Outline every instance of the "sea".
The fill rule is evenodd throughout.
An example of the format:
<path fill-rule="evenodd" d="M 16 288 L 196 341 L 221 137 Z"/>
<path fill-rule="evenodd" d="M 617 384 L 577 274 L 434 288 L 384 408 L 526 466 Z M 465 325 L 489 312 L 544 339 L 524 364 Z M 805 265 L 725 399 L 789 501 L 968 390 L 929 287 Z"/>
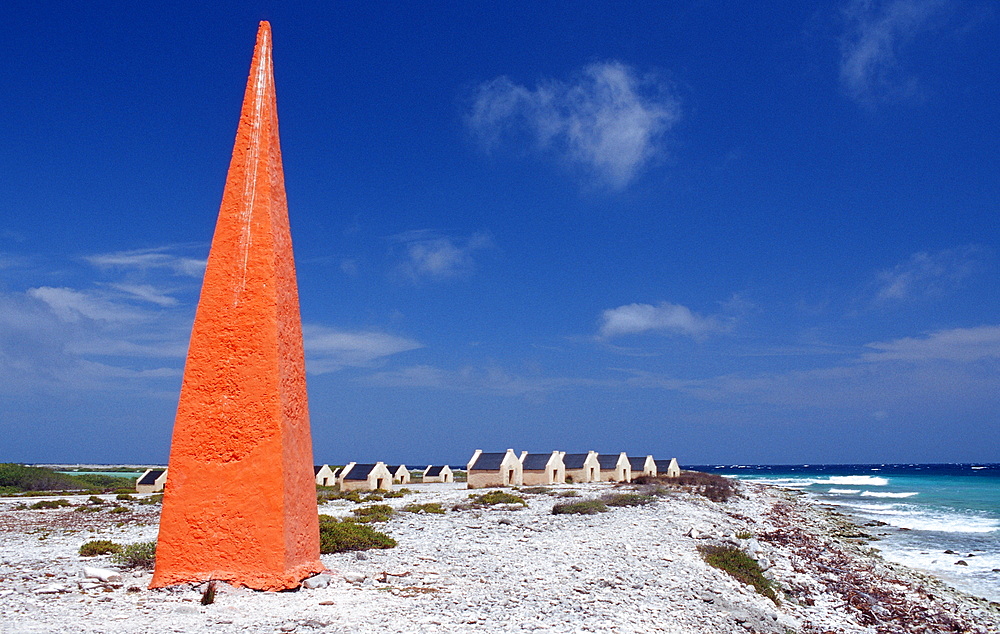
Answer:
<path fill-rule="evenodd" d="M 1000 601 L 1000 463 L 983 464 L 881 464 L 859 465 L 715 465 L 686 468 L 799 490 L 819 505 L 831 507 L 851 517 L 879 539 L 870 544 L 879 550 L 885 559 L 927 572 L 968 593 L 994 601 Z"/>

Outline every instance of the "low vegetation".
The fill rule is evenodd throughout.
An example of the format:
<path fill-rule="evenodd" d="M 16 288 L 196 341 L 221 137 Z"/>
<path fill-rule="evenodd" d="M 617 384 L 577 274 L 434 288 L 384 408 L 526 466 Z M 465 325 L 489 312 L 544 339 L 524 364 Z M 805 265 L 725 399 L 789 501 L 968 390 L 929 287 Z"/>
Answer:
<path fill-rule="evenodd" d="M 518 504 L 523 506 L 527 506 L 526 500 L 521 496 L 497 490 L 493 490 L 486 493 L 478 494 L 471 494 L 470 497 L 472 504 L 486 506 L 498 505 L 503 504 L 507 505 L 512 504 Z"/>
<path fill-rule="evenodd" d="M 383 522 L 388 521 L 395 512 L 391 506 L 383 504 L 377 504 L 375 505 L 354 509 L 353 512 L 356 517 L 354 521 L 364 523 Z"/>
<path fill-rule="evenodd" d="M 33 467 L 11 463 L 0 463 L 0 485 L 7 496 L 30 491 L 50 491 L 94 489 L 82 481 L 77 477 L 59 473 L 47 468 Z"/>
<path fill-rule="evenodd" d="M 400 509 L 404 512 L 417 513 L 444 514 L 445 512 L 440 503 L 423 503 L 422 504 L 412 503 L 405 506 Z"/>
<path fill-rule="evenodd" d="M 327 515 L 320 515 L 320 552 L 326 554 L 373 549 L 384 549 L 396 547 L 397 543 L 393 538 L 366 525 L 357 523 L 352 519 L 341 520 Z"/>
<path fill-rule="evenodd" d="M 588 515 L 607 512 L 609 507 L 602 500 L 596 499 L 589 499 L 576 502 L 571 502 L 555 504 L 552 509 L 552 514 L 581 514 Z"/>
<path fill-rule="evenodd" d="M 548 494 L 552 492 L 552 489 L 542 486 L 533 486 L 519 489 L 519 492 L 527 494 Z"/>
<path fill-rule="evenodd" d="M 125 568 L 143 568 L 148 569 L 153 568 L 155 563 L 156 541 L 142 542 L 126 545 L 121 547 L 120 551 L 112 555 L 112 561 Z"/>
<path fill-rule="evenodd" d="M 780 603 L 773 583 L 765 577 L 758 563 L 751 557 L 738 548 L 727 546 L 701 545 L 698 549 L 706 563 L 727 573 L 742 583 L 753 586 L 758 593 L 772 600 L 776 604 Z"/>
<path fill-rule="evenodd" d="M 83 544 L 80 548 L 79 552 L 79 556 L 90 557 L 121 552 L 122 546 L 109 540 L 93 540 Z"/>
<path fill-rule="evenodd" d="M 724 502 L 738 494 L 738 486 L 735 480 L 718 475 L 694 471 L 682 471 L 680 476 L 671 478 L 664 476 L 641 476 L 634 479 L 632 484 L 641 485 L 654 485 L 668 488 L 685 490 L 700 495 L 716 502 Z"/>
<path fill-rule="evenodd" d="M 27 508 L 34 510 L 41 510 L 63 508 L 61 507 L 71 506 L 70 502 L 65 499 L 59 499 L 57 500 L 42 500 L 28 506 Z"/>
<path fill-rule="evenodd" d="M 336 488 L 322 487 L 317 487 L 317 500 L 320 505 L 330 501 L 337 500 L 347 500 L 356 503 L 362 503 L 361 494 L 357 491 L 340 491 Z"/>
<path fill-rule="evenodd" d="M 618 507 L 641 506 L 650 504 L 656 500 L 655 496 L 636 493 L 616 493 L 603 496 L 602 500 L 607 506 Z"/>

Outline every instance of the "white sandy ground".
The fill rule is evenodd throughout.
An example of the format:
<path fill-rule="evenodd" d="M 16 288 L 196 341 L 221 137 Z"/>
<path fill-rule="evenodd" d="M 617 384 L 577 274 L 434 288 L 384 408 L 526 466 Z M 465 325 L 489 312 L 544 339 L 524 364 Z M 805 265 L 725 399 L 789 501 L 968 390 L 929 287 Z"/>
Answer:
<path fill-rule="evenodd" d="M 71 509 L 13 511 L 16 500 L 0 499 L 0 633 L 278 632 L 385 633 L 400 632 L 530 632 L 825 633 L 1000 632 L 1000 606 L 964 595 L 927 576 L 881 560 L 863 542 L 830 536 L 857 530 L 785 491 L 744 483 L 743 497 L 721 505 L 686 492 L 673 493 L 646 507 L 616 508 L 599 516 L 551 515 L 552 504 L 565 500 L 546 494 L 528 494 L 529 508 L 451 511 L 443 515 L 400 513 L 378 527 L 399 541 L 395 549 L 322 556 L 331 580 L 325 588 L 268 594 L 221 585 L 214 604 L 202 606 L 198 587 L 148 590 L 150 572 L 125 572 L 122 585 L 81 589 L 83 566 L 114 567 L 106 557 L 80 558 L 78 546 L 95 538 L 127 543 L 156 539 L 158 506 L 131 505 L 132 514 L 78 513 Z M 774 565 L 766 572 L 787 592 L 779 606 L 702 561 L 696 546 L 729 541 Z M 414 502 L 439 502 L 447 508 L 468 498 L 464 485 L 410 485 L 415 494 L 385 501 L 397 507 Z M 564 486 L 590 498 L 612 491 L 611 484 Z M 321 513 L 346 516 L 357 505 L 341 500 L 321 506 Z M 39 595 L 38 590 L 53 583 L 64 592 Z M 754 533 L 755 539 L 736 539 L 741 532 Z"/>

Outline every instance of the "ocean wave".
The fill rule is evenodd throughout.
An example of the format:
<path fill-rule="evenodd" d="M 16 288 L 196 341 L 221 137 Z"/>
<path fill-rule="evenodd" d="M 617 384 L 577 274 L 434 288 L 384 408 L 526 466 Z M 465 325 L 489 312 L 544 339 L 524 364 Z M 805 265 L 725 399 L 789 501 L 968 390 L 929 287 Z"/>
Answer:
<path fill-rule="evenodd" d="M 874 492 L 865 490 L 859 494 L 863 497 L 886 498 L 907 498 L 915 496 L 919 494 L 918 492 Z"/>
<path fill-rule="evenodd" d="M 830 500 L 823 503 L 847 508 L 863 516 L 875 518 L 897 528 L 902 528 L 917 531 L 926 531 L 950 533 L 988 533 L 1000 530 L 1000 519 L 969 513 L 953 512 L 900 503 L 872 504 L 844 502 Z"/>
<path fill-rule="evenodd" d="M 856 494 L 861 493 L 861 489 L 846 489 L 830 488 L 827 493 L 843 495 Z"/>
<path fill-rule="evenodd" d="M 853 485 L 870 486 L 886 486 L 889 482 L 887 478 L 874 476 L 862 475 L 856 475 L 854 476 L 831 476 L 828 481 L 831 484 Z"/>

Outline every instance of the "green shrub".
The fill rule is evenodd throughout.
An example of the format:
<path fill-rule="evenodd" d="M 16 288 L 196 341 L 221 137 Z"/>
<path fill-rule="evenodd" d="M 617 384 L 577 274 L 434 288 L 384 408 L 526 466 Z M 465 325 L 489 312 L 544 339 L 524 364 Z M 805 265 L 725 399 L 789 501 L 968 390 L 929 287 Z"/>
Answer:
<path fill-rule="evenodd" d="M 69 506 L 71 505 L 69 501 L 64 499 L 60 499 L 56 500 L 41 500 L 29 506 L 28 508 L 36 510 L 53 509 Z"/>
<path fill-rule="evenodd" d="M 49 492 L 57 490 L 77 490 L 91 488 L 76 477 L 60 473 L 48 468 L 34 467 L 11 463 L 0 463 L 0 487 L 11 493 L 27 491 L 42 491 Z"/>
<path fill-rule="evenodd" d="M 529 487 L 520 489 L 520 492 L 528 494 L 547 494 L 552 492 L 551 488 L 540 486 Z"/>
<path fill-rule="evenodd" d="M 679 477 L 670 478 L 663 476 L 650 477 L 646 476 L 634 479 L 634 483 L 643 484 L 653 484 L 686 490 L 703 496 L 715 502 L 724 502 L 738 494 L 736 481 L 719 475 L 693 471 L 682 471 Z"/>
<path fill-rule="evenodd" d="M 138 503 L 144 505 L 152 505 L 161 504 L 163 499 L 163 494 L 154 494 L 147 497 L 138 499 Z"/>
<path fill-rule="evenodd" d="M 552 514 L 595 514 L 609 511 L 606 505 L 603 501 L 596 499 L 590 499 L 577 502 L 557 504 L 553 506 Z"/>
<path fill-rule="evenodd" d="M 131 510 L 126 507 L 122 506 L 116 506 L 110 510 L 111 513 L 115 513 L 118 514 L 131 512 L 129 511 Z"/>
<path fill-rule="evenodd" d="M 80 556 L 90 557 L 94 556 L 119 553 L 122 549 L 122 546 L 109 540 L 95 540 L 84 543 L 80 548 L 79 552 Z"/>
<path fill-rule="evenodd" d="M 568 490 L 564 491 L 559 491 L 556 496 L 565 498 L 574 497 L 580 497 L 580 493 L 574 490 Z"/>
<path fill-rule="evenodd" d="M 116 563 L 124 567 L 131 568 L 153 568 L 155 561 L 156 541 L 149 542 L 140 542 L 123 546 L 120 551 L 112 556 L 112 560 Z"/>
<path fill-rule="evenodd" d="M 123 501 L 134 501 L 135 499 L 131 493 L 118 493 L 116 496 L 116 500 Z"/>
<path fill-rule="evenodd" d="M 356 517 L 355 521 L 367 523 L 374 522 L 386 522 L 395 512 L 391 506 L 382 504 L 353 509 L 353 512 Z"/>
<path fill-rule="evenodd" d="M 753 586 L 758 593 L 772 600 L 776 604 L 780 603 L 771 581 L 764 577 L 763 572 L 756 561 L 738 548 L 727 546 L 701 545 L 698 549 L 706 563 L 727 573 L 742 583 Z"/>
<path fill-rule="evenodd" d="M 361 503 L 362 501 L 359 491 L 348 491 L 344 492 L 333 489 L 319 491 L 317 495 L 318 503 L 322 504 L 332 500 L 342 499 L 357 503 Z"/>
<path fill-rule="evenodd" d="M 420 513 L 443 514 L 445 512 L 440 503 L 426 503 L 420 504 L 412 503 L 403 507 L 401 510 L 405 512 Z"/>
<path fill-rule="evenodd" d="M 130 488 L 122 488 L 118 488 L 111 492 L 118 494 L 118 496 L 124 495 L 128 495 L 130 498 L 124 498 L 118 497 L 118 499 L 132 499 L 131 496 L 135 491 L 134 487 Z"/>
<path fill-rule="evenodd" d="M 88 499 L 88 504 L 97 505 L 104 505 L 105 501 L 101 498 L 95 495 L 91 495 Z"/>
<path fill-rule="evenodd" d="M 743 540 L 752 538 L 755 535 L 751 532 L 747 531 L 740 531 L 735 534 L 735 538 Z"/>
<path fill-rule="evenodd" d="M 394 539 L 383 533 L 374 530 L 368 526 L 350 521 L 340 521 L 327 515 L 320 515 L 320 551 L 324 554 L 373 549 L 385 549 L 395 547 L 397 543 Z"/>
<path fill-rule="evenodd" d="M 619 507 L 638 506 L 646 505 L 655 501 L 655 496 L 633 493 L 619 493 L 605 496 L 602 499 L 607 506 Z"/>
<path fill-rule="evenodd" d="M 111 490 L 130 485 L 133 487 L 137 478 L 133 476 L 124 477 L 102 474 L 80 474 L 73 477 L 90 488 L 105 490 Z"/>
<path fill-rule="evenodd" d="M 527 507 L 527 503 L 523 497 L 513 494 L 497 490 L 493 490 L 486 493 L 469 495 L 473 504 L 486 506 L 502 504 L 519 504 Z"/>

